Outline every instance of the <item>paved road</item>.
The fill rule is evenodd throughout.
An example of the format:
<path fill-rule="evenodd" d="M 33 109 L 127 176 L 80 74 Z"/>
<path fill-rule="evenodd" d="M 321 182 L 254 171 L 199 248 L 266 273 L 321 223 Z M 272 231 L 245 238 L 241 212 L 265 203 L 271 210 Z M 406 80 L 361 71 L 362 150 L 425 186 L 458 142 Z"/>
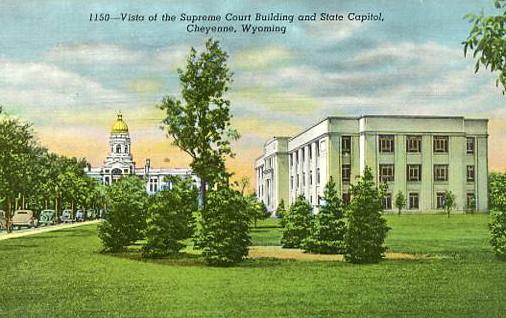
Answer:
<path fill-rule="evenodd" d="M 68 224 L 62 224 L 42 227 L 31 229 L 16 230 L 11 233 L 7 233 L 4 231 L 0 232 L 0 241 L 3 240 L 20 237 L 36 234 L 53 231 L 63 229 L 76 227 L 84 225 L 93 224 L 99 223 L 102 220 L 94 220 L 90 221 Z"/>

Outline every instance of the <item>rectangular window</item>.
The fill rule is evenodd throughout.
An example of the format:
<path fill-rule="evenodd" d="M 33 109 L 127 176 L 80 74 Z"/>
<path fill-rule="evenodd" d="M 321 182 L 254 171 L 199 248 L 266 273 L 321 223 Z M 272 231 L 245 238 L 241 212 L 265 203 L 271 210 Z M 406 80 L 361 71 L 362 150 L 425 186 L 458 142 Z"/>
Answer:
<path fill-rule="evenodd" d="M 417 193 L 409 193 L 409 203 L 408 208 L 411 209 L 419 209 L 419 194 Z"/>
<path fill-rule="evenodd" d="M 434 136 L 433 139 L 433 149 L 434 153 L 448 153 L 449 137 L 447 136 Z"/>
<path fill-rule="evenodd" d="M 319 142 L 315 142 L 316 154 L 317 158 L 318 156 L 319 158 L 320 152 Z"/>
<path fill-rule="evenodd" d="M 294 182 L 292 181 L 294 181 L 294 177 L 292 176 L 291 175 L 290 182 L 290 187 L 293 191 L 294 186 Z"/>
<path fill-rule="evenodd" d="M 312 185 L 313 185 L 313 179 L 312 170 L 310 170 L 309 173 L 309 184 Z"/>
<path fill-rule="evenodd" d="M 347 164 L 343 164 L 345 165 L 342 165 L 342 181 L 345 183 L 349 183 L 351 179 L 351 165 Z"/>
<path fill-rule="evenodd" d="M 320 170 L 321 169 L 317 168 L 317 185 L 320 185 Z"/>
<path fill-rule="evenodd" d="M 383 182 L 387 182 L 394 181 L 394 165 L 392 164 L 384 164 L 380 165 L 380 181 Z"/>
<path fill-rule="evenodd" d="M 351 152 L 351 136 L 342 136 L 341 139 L 341 150 L 343 155 L 352 153 Z"/>
<path fill-rule="evenodd" d="M 302 186 L 305 187 L 306 185 L 306 180 L 305 175 L 306 177 L 305 172 L 303 172 L 302 175 Z"/>
<path fill-rule="evenodd" d="M 392 208 L 392 194 L 390 193 L 388 193 L 384 196 L 383 201 L 383 209 L 386 210 L 391 210 Z"/>
<path fill-rule="evenodd" d="M 345 192 L 343 193 L 342 194 L 342 202 L 344 206 L 350 205 L 349 204 L 351 200 L 350 200 L 351 198 L 349 193 Z"/>
<path fill-rule="evenodd" d="M 475 180 L 475 169 L 474 165 L 468 165 L 467 168 L 467 182 L 474 182 Z"/>
<path fill-rule="evenodd" d="M 466 205 L 467 209 L 474 210 L 476 208 L 476 204 L 475 195 L 474 193 L 467 193 L 466 196 Z"/>
<path fill-rule="evenodd" d="M 289 157 L 290 163 L 290 167 L 294 166 L 293 165 L 293 154 L 290 154 Z"/>
<path fill-rule="evenodd" d="M 415 165 L 407 165 L 407 181 L 411 181 L 415 182 L 417 181 L 421 181 L 421 165 L 417 164 L 413 164 Z"/>
<path fill-rule="evenodd" d="M 394 135 L 379 135 L 379 151 L 383 153 L 393 153 L 394 151 Z"/>
<path fill-rule="evenodd" d="M 313 159 L 312 158 L 312 149 L 310 144 L 308 147 L 308 152 L 309 160 Z"/>
<path fill-rule="evenodd" d="M 434 165 L 434 181 L 448 181 L 448 165 Z"/>
<path fill-rule="evenodd" d="M 301 150 L 301 162 L 304 163 L 305 159 L 305 150 L 303 147 Z"/>
<path fill-rule="evenodd" d="M 421 148 L 422 138 L 421 136 L 407 136 L 406 143 L 406 151 L 410 153 L 419 153 L 421 152 Z"/>
<path fill-rule="evenodd" d="M 297 167 L 299 162 L 298 161 L 298 151 L 295 151 L 295 164 Z"/>
<path fill-rule="evenodd" d="M 297 174 L 296 177 L 296 188 L 299 188 L 300 186 L 299 174 Z"/>
<path fill-rule="evenodd" d="M 473 137 L 467 137 L 466 142 L 466 153 L 469 154 L 474 154 L 475 142 L 475 138 Z"/>
<path fill-rule="evenodd" d="M 445 196 L 445 192 L 437 192 L 436 195 L 436 208 L 439 209 L 443 209 L 444 207 Z"/>

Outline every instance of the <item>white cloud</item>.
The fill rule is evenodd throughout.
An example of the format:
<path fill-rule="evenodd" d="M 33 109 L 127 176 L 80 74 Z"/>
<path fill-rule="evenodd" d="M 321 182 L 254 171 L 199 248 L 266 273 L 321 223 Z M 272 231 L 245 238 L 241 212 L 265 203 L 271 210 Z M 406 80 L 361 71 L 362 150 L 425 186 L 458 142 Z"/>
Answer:
<path fill-rule="evenodd" d="M 79 65 L 92 65 L 99 64 L 104 65 L 127 64 L 133 64 L 141 62 L 146 59 L 146 55 L 144 52 L 131 50 L 120 46 L 103 43 L 86 43 L 82 44 L 74 44 L 58 45 L 46 53 L 46 60 L 55 63 L 60 63 L 68 65 L 76 64 Z"/>

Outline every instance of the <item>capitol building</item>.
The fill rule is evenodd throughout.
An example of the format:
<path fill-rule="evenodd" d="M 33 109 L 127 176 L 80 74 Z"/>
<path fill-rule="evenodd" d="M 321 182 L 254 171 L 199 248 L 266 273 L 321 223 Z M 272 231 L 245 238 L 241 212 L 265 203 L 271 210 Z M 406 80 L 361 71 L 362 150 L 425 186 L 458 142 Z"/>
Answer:
<path fill-rule="evenodd" d="M 192 170 L 187 168 L 152 168 L 150 159 L 145 160 L 143 167 L 137 167 L 132 155 L 132 148 L 128 125 L 123 119 L 123 115 L 119 113 L 111 129 L 109 140 L 109 152 L 101 167 L 94 167 L 88 166 L 86 174 L 103 184 L 110 185 L 123 176 L 128 175 L 135 175 L 146 181 L 146 192 L 151 194 L 161 190 L 171 188 L 171 182 L 165 179 L 169 176 L 176 176 L 184 178 L 192 178 L 196 184 L 198 181 L 197 177 L 192 174 Z"/>

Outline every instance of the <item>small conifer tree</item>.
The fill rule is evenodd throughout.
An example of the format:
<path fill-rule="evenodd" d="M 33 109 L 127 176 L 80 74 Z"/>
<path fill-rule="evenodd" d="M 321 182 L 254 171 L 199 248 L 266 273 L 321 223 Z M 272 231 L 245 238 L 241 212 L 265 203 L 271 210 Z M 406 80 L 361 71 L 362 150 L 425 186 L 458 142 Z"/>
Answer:
<path fill-rule="evenodd" d="M 398 215 L 402 215 L 401 214 L 402 209 L 406 207 L 406 198 L 403 192 L 401 191 L 400 191 L 396 194 L 395 199 L 395 206 L 398 210 Z"/>
<path fill-rule="evenodd" d="M 312 206 L 301 194 L 291 206 L 284 219 L 284 227 L 281 242 L 283 248 L 300 248 L 303 240 L 308 237 L 311 224 L 313 218 L 312 211 Z"/>

